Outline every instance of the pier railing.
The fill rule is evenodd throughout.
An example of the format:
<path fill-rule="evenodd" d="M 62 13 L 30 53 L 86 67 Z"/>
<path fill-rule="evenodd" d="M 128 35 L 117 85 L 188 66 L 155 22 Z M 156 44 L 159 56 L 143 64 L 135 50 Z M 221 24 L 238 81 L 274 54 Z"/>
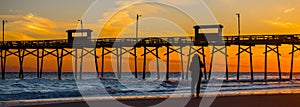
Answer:
<path fill-rule="evenodd" d="M 163 46 L 169 44 L 173 45 L 174 46 L 178 46 L 187 45 L 192 43 L 197 46 L 207 46 L 212 44 L 216 44 L 223 43 L 227 45 L 252 45 L 275 44 L 273 45 L 280 44 L 300 44 L 300 34 L 293 34 L 289 35 L 253 35 L 231 36 L 223 36 L 222 39 L 216 38 L 214 39 L 216 40 L 211 40 L 195 41 L 195 38 L 191 36 L 166 37 L 154 38 L 156 37 L 144 38 L 108 38 L 92 39 L 88 41 L 75 40 L 71 42 L 70 43 L 67 39 L 53 40 L 40 40 L 18 41 L 10 41 L 0 42 L 0 48 L 8 48 L 12 49 L 23 48 L 59 48 L 57 47 L 66 48 L 72 48 L 73 45 L 84 46 L 109 47 L 120 45 L 127 47 L 125 46 L 154 46 L 158 45 Z M 75 43 L 78 42 L 78 44 Z"/>

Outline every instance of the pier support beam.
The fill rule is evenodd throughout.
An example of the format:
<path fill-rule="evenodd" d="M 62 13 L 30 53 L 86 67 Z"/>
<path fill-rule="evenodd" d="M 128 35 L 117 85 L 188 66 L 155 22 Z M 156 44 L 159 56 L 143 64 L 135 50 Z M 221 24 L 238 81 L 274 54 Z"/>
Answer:
<path fill-rule="evenodd" d="M 6 57 L 7 53 L 5 49 L 1 49 L 1 64 L 2 76 L 2 80 L 5 80 L 5 75 L 6 71 L 5 73 L 6 67 Z"/>
<path fill-rule="evenodd" d="M 167 54 L 167 59 L 166 72 L 166 80 L 169 80 L 169 72 L 170 68 L 169 70 L 170 64 L 170 46 L 169 45 L 165 46 L 167 47 L 167 51 L 166 56 Z"/>
<path fill-rule="evenodd" d="M 81 48 L 80 62 L 80 68 L 79 79 L 83 79 L 82 78 L 83 64 L 84 58 L 84 48 Z"/>
<path fill-rule="evenodd" d="M 145 46 L 143 47 L 144 49 L 144 53 L 140 56 L 144 56 L 144 57 L 143 61 L 144 59 L 143 67 L 143 79 L 145 80 L 147 68 L 147 60 L 146 57 L 147 59 L 147 54 L 151 54 L 155 56 L 157 57 L 155 58 L 159 58 L 158 53 L 158 51 L 159 47 L 155 47 L 157 48 L 151 50 L 149 49 Z M 158 59 L 156 59 L 157 61 L 157 66 L 159 64 Z M 159 73 L 159 68 L 157 68 L 158 72 Z M 156 51 L 156 53 L 153 52 Z M 159 76 L 159 74 L 157 75 Z"/>
<path fill-rule="evenodd" d="M 180 49 L 180 54 L 181 52 L 180 56 L 181 70 L 181 77 L 182 75 L 181 79 L 184 80 L 184 66 L 183 62 L 184 64 L 183 59 L 183 48 L 182 50 L 183 46 L 181 46 Z"/>
<path fill-rule="evenodd" d="M 24 78 L 23 63 L 24 61 L 24 56 L 25 50 L 23 49 L 18 49 L 18 53 L 19 63 L 20 70 L 19 71 L 19 78 L 22 79 Z"/>
<path fill-rule="evenodd" d="M 226 74 L 226 80 L 229 80 L 229 76 L 228 63 L 228 50 L 226 45 L 225 48 L 225 52 L 226 56 L 225 57 L 226 71 L 225 70 Z"/>
<path fill-rule="evenodd" d="M 43 62 L 44 54 L 44 49 L 43 48 L 41 49 L 37 48 L 36 50 L 37 64 L 37 78 L 41 78 L 42 76 L 43 63 L 44 61 Z M 42 50 L 42 55 L 40 55 L 40 50 Z"/>
<path fill-rule="evenodd" d="M 102 47 L 102 51 L 101 64 L 101 77 L 104 77 L 104 67 L 105 53 L 105 47 Z"/>
<path fill-rule="evenodd" d="M 99 78 L 100 74 L 99 73 L 98 60 L 97 52 L 97 48 L 94 48 L 94 53 L 95 67 L 97 75 L 97 78 Z"/>
<path fill-rule="evenodd" d="M 146 71 L 147 57 L 147 48 L 148 47 L 144 46 L 144 52 L 143 56 L 144 56 L 143 69 L 143 74 L 142 79 L 145 80 L 146 76 Z"/>
<path fill-rule="evenodd" d="M 159 58 L 160 60 L 159 55 L 159 47 L 156 47 L 156 61 L 157 75 L 157 80 L 161 79 L 160 78 L 160 71 Z"/>
<path fill-rule="evenodd" d="M 182 50 L 183 46 L 178 47 L 180 48 L 174 48 L 176 49 L 169 47 L 173 45 L 169 44 L 165 47 L 167 48 L 167 53 L 163 54 L 167 56 L 167 65 L 166 69 L 167 67 L 166 80 L 169 80 L 169 74 L 170 68 L 169 70 L 170 64 L 170 54 L 177 52 L 175 53 L 180 54 L 181 60 L 183 60 L 182 56 L 183 58 L 183 54 L 184 55 Z M 184 72 L 183 66 L 183 62 L 181 62 L 182 66 L 181 64 L 182 72 Z M 182 78 L 184 79 L 184 74 L 182 74 L 183 77 Z M 174 40 L 170 40 L 168 41 L 172 41 Z M 154 54 L 153 52 L 152 54 Z"/>
<path fill-rule="evenodd" d="M 281 75 L 281 71 L 280 58 L 281 55 L 279 51 L 279 46 L 281 45 L 278 44 L 274 47 L 269 46 L 271 45 L 266 44 L 265 49 L 265 53 L 264 51 L 265 57 L 265 62 L 264 69 L 265 67 L 264 71 L 265 69 L 264 79 L 267 80 L 267 66 L 268 62 L 267 64 L 268 60 L 267 62 L 268 58 L 268 53 L 271 52 L 275 52 L 277 55 L 278 61 L 277 59 L 278 63 L 278 67 L 279 79 L 281 80 L 282 79 Z"/>
<path fill-rule="evenodd" d="M 212 45 L 212 51 L 211 56 L 212 54 L 211 59 L 210 66 L 208 79 L 210 80 L 213 67 L 213 65 L 214 57 L 215 53 L 219 52 L 223 54 L 224 55 L 226 56 L 224 57 L 228 57 L 227 53 L 226 52 L 226 46 L 221 46 L 217 47 L 216 45 Z M 225 65 L 227 69 L 228 67 L 227 63 L 226 65 Z M 225 48 L 225 52 L 223 51 Z M 226 72 L 228 72 L 227 70 Z"/>
<path fill-rule="evenodd" d="M 43 68 L 43 66 L 44 60 L 43 62 L 44 54 L 44 49 L 42 48 L 43 49 L 37 48 L 37 49 L 31 52 L 29 51 L 27 51 L 29 55 L 30 53 L 35 56 L 36 56 L 36 70 L 37 78 L 41 78 L 42 73 L 41 75 L 42 72 L 41 72 Z M 40 55 L 40 50 L 42 50 L 42 55 Z M 36 54 L 33 53 L 36 52 Z M 41 59 L 42 57 L 42 61 Z"/>
<path fill-rule="evenodd" d="M 119 73 L 120 77 L 119 77 L 121 80 L 122 76 L 123 68 L 122 70 L 123 57 L 123 47 L 121 47 L 120 50 L 120 64 L 119 62 L 120 66 L 120 72 Z"/>
<path fill-rule="evenodd" d="M 126 48 L 121 46 L 120 49 L 120 54 L 119 52 L 120 60 L 120 64 L 119 62 L 120 66 L 120 78 L 122 75 L 121 76 L 123 69 L 122 71 L 123 59 L 123 55 L 127 53 L 129 53 L 129 55 L 131 55 L 135 57 L 136 57 L 136 54 L 135 48 L 127 49 Z M 134 78 L 137 78 L 137 72 L 135 75 L 136 77 Z M 135 52 L 131 52 L 131 51 L 135 51 Z"/>
<path fill-rule="evenodd" d="M 238 53 L 235 55 L 238 55 L 238 59 L 237 72 L 237 80 L 239 80 L 240 72 L 240 58 L 241 54 L 245 52 L 249 54 L 250 58 L 250 68 L 251 76 L 251 80 L 254 80 L 253 69 L 253 61 L 252 57 L 253 55 L 252 50 L 252 46 L 251 45 L 246 47 L 246 48 L 241 47 L 241 45 L 239 45 Z"/>
<path fill-rule="evenodd" d="M 41 77 L 40 76 L 39 70 L 40 64 L 40 58 L 39 49 L 37 47 L 36 51 L 37 50 L 36 54 L 37 60 L 37 72 L 36 70 L 37 74 L 37 78 Z"/>
<path fill-rule="evenodd" d="M 116 48 L 117 64 L 117 73 L 118 79 L 121 79 L 121 76 L 120 71 L 121 73 L 120 68 L 120 58 L 119 51 L 119 47 Z"/>
<path fill-rule="evenodd" d="M 42 50 L 42 55 L 38 58 L 41 58 L 40 64 L 39 77 L 40 78 L 42 78 L 43 69 L 43 65 L 44 61 L 45 51 L 43 47 Z"/>
<path fill-rule="evenodd" d="M 189 78 L 189 73 L 190 61 L 191 57 L 192 53 L 191 55 L 192 47 L 193 46 L 189 46 L 188 57 L 188 59 L 186 71 L 186 80 L 190 79 Z"/>
<path fill-rule="evenodd" d="M 212 48 L 211 58 L 210 65 L 209 74 L 208 78 L 210 81 L 211 75 L 213 64 L 214 56 L 216 47 L 215 49 L 215 45 L 213 45 Z"/>
<path fill-rule="evenodd" d="M 238 48 L 238 52 L 237 56 L 238 54 L 238 58 L 237 71 L 237 80 L 239 80 L 240 70 L 240 57 L 241 49 L 241 45 L 239 43 Z"/>
<path fill-rule="evenodd" d="M 77 72 L 78 74 L 78 48 L 75 48 L 75 53 L 74 58 L 75 62 L 74 60 L 75 65 L 74 63 L 74 68 L 75 74 L 74 72 L 75 79 L 78 79 Z"/>
<path fill-rule="evenodd" d="M 300 48 L 298 47 L 294 44 L 292 44 L 292 52 L 288 53 L 291 54 L 291 60 L 290 73 L 290 80 L 294 79 L 293 78 L 293 74 L 294 60 L 294 56 L 297 51 L 300 51 Z"/>
<path fill-rule="evenodd" d="M 62 77 L 62 66 L 64 54 L 63 55 L 64 49 L 63 50 L 62 48 L 60 53 L 58 48 L 56 49 L 57 55 L 56 53 L 57 59 L 58 73 L 58 79 L 61 80 L 62 80 L 61 75 Z"/>
<path fill-rule="evenodd" d="M 118 52 L 117 47 L 115 50 L 114 48 L 111 50 L 107 49 L 106 47 L 102 47 L 102 53 L 101 57 L 102 55 L 101 60 L 102 60 L 101 63 L 102 61 L 101 66 L 102 66 L 101 71 L 101 77 L 104 77 L 104 74 L 105 70 L 104 72 L 105 68 L 105 60 L 104 62 L 105 58 L 106 55 L 111 53 L 112 54 L 118 57 Z M 117 61 L 117 65 L 118 67 L 118 62 L 120 61 Z M 120 68 L 117 68 L 117 72 L 118 70 Z M 113 52 L 116 51 L 115 53 Z"/>
<path fill-rule="evenodd" d="M 149 50 L 151 49 L 148 49 L 145 45 L 144 48 L 144 54 L 140 55 L 143 56 L 144 56 L 144 65 L 142 66 L 144 66 L 143 69 L 143 78 L 145 75 L 144 76 L 147 67 L 146 63 L 147 64 L 145 61 L 147 61 L 146 58 L 147 58 L 147 54 L 151 54 L 156 57 L 157 71 L 157 79 L 160 79 L 160 76 L 159 71 L 160 73 L 159 68 L 159 59 L 160 59 L 159 55 L 159 51 L 158 51 L 160 47 L 154 47 L 156 48 Z M 133 53 L 130 54 L 135 55 Z M 155 53 L 153 52 L 156 51 Z M 167 55 L 166 53 L 165 55 Z"/>
<path fill-rule="evenodd" d="M 204 65 L 203 69 L 204 67 L 204 72 L 203 70 L 204 74 L 204 79 L 207 80 L 207 76 L 206 63 L 205 47 L 203 46 L 199 47 L 201 48 L 196 48 L 191 46 L 190 47 L 188 55 L 187 71 L 187 74 L 189 70 L 190 60 L 191 56 L 196 53 L 196 54 L 200 54 L 202 56 L 202 60 Z"/>
<path fill-rule="evenodd" d="M 207 79 L 207 71 L 206 68 L 207 70 L 206 65 L 206 61 L 205 48 L 206 47 L 202 46 L 202 58 L 204 66 L 204 76 L 206 81 Z"/>
<path fill-rule="evenodd" d="M 138 75 L 137 70 L 138 69 L 137 62 L 137 47 L 134 47 L 134 70 L 135 74 L 134 72 L 135 78 L 138 78 L 137 73 Z"/>

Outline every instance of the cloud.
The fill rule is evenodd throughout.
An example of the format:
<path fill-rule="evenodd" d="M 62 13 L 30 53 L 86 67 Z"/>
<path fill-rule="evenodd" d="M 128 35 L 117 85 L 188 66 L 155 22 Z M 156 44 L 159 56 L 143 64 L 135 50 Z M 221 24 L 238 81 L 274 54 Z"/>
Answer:
<path fill-rule="evenodd" d="M 27 13 L 29 14 L 21 15 L 0 15 L 0 18 L 8 20 L 7 24 L 5 26 L 5 32 L 7 32 L 5 36 L 6 36 L 6 40 L 31 40 L 50 39 L 59 39 L 66 38 L 65 34 L 65 30 L 69 28 L 66 27 L 72 26 L 76 26 L 75 24 L 73 25 L 71 23 L 65 22 L 58 22 L 51 20 L 50 19 L 38 16 L 31 13 Z"/>
<path fill-rule="evenodd" d="M 114 9 L 103 14 L 103 17 L 109 19 L 108 21 L 102 20 L 101 20 L 104 26 L 100 34 L 100 36 L 105 37 L 116 37 L 121 33 L 128 35 L 134 35 L 135 29 L 136 28 L 127 29 L 127 27 L 135 23 L 136 19 L 136 14 L 141 14 L 142 16 L 141 21 L 151 18 L 164 19 L 174 23 L 174 25 L 177 25 L 176 24 L 189 34 L 189 33 L 193 33 L 191 26 L 195 25 L 196 23 L 185 14 L 181 11 L 171 6 L 166 5 L 158 3 L 142 3 L 140 4 L 129 5 L 125 7 L 127 8 L 121 8 L 121 10 L 117 11 L 119 9 Z M 150 29 L 156 30 L 154 29 L 160 30 L 161 28 L 168 29 L 166 28 L 168 27 L 163 24 L 160 25 Z M 139 33 L 147 35 L 145 31 L 144 33 L 141 29 Z M 152 24 L 146 23 L 148 22 L 142 22 L 143 25 L 147 24 L 151 26 Z M 173 30 L 173 32 L 178 34 L 179 30 L 175 29 L 177 30 Z M 156 32 L 158 34 L 162 34 L 164 33 Z M 128 4 L 126 3 L 118 3 L 121 4 Z M 174 26 L 169 26 L 169 28 L 174 27 Z M 126 29 L 126 31 L 127 32 L 121 32 L 123 31 Z M 181 34 L 181 30 L 180 32 L 179 34 Z M 181 21 L 184 20 L 186 21 Z"/>
<path fill-rule="evenodd" d="M 295 8 L 291 8 L 284 10 L 284 13 L 289 13 L 295 11 Z"/>
<path fill-rule="evenodd" d="M 278 17 L 276 18 L 271 20 L 267 20 L 264 22 L 275 26 L 277 26 L 287 28 L 300 28 L 300 25 L 299 24 L 288 21 L 282 21 L 284 20 L 280 17 Z"/>

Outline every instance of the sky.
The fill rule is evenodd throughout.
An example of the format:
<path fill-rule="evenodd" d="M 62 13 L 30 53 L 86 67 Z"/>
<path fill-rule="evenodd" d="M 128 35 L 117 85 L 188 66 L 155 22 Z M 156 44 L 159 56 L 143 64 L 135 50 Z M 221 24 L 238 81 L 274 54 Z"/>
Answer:
<path fill-rule="evenodd" d="M 84 27 L 94 30 L 93 37 L 135 37 L 135 22 L 136 14 L 143 14 L 140 20 L 139 33 L 140 37 L 148 37 L 153 36 L 160 37 L 172 35 L 172 36 L 193 35 L 193 31 L 192 26 L 196 24 L 214 24 L 219 23 L 224 25 L 223 35 L 236 35 L 237 31 L 237 20 L 236 13 L 241 13 L 241 34 L 300 34 L 300 17 L 299 0 L 148 0 L 148 1 L 161 3 L 162 4 L 144 3 L 140 0 L 72 0 L 0 0 L 0 20 L 9 20 L 5 25 L 5 40 L 27 40 L 66 39 L 66 35 L 65 31 L 68 29 L 76 29 L 79 25 L 78 19 L 83 19 Z M 256 46 L 254 56 L 254 71 L 263 71 L 264 55 L 262 54 L 264 50 L 264 46 Z M 288 53 L 292 47 L 285 45 L 280 48 L 282 52 L 281 58 L 283 71 L 289 71 L 290 64 L 290 56 Z M 229 48 L 229 61 L 230 71 L 235 72 L 237 59 L 236 55 L 237 51 L 237 47 L 233 46 Z M 53 57 L 46 57 L 45 66 L 45 71 L 56 71 L 56 59 Z M 25 71 L 34 71 L 36 59 L 29 55 L 25 62 Z M 268 71 L 277 71 L 277 59 L 276 54 L 270 54 Z M 17 57 L 8 57 L 8 71 L 18 71 Z M 243 53 L 242 58 L 241 70 L 245 72 L 249 72 L 249 56 Z M 174 72 L 181 69 L 179 63 L 179 56 L 175 54 L 171 57 L 178 57 L 172 60 L 171 68 Z M 72 58 L 69 56 L 64 59 L 63 69 L 66 71 L 72 71 Z M 108 71 L 112 70 L 111 60 L 107 60 L 105 68 Z M 148 63 L 152 66 L 154 57 L 147 58 Z M 132 65 L 132 57 L 128 57 L 123 61 L 127 61 Z M 300 72 L 299 66 L 295 65 L 295 70 Z M 300 58 L 296 55 L 296 64 Z M 152 71 L 153 67 L 148 67 L 148 71 Z M 93 71 L 89 66 L 86 71 Z M 210 54 L 207 58 L 209 64 Z M 163 48 L 160 52 L 166 52 Z M 161 64 L 164 64 L 164 57 Z M 161 67 L 162 71 L 166 68 Z M 206 53 L 209 53 L 209 47 Z M 141 58 L 139 63 L 142 63 Z M 184 51 L 188 50 L 186 47 Z"/>

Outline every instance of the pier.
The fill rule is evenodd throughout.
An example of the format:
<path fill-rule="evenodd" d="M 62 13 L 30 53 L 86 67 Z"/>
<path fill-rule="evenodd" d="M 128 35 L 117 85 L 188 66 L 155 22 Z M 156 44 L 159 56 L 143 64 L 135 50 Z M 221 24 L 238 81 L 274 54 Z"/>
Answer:
<path fill-rule="evenodd" d="M 190 63 L 191 55 L 196 54 L 201 55 L 202 60 L 205 64 L 204 70 L 204 78 L 209 79 L 211 78 L 214 56 L 217 53 L 221 53 L 225 55 L 226 67 L 225 71 L 227 81 L 229 79 L 228 74 L 228 55 L 227 48 L 231 46 L 238 46 L 238 50 L 237 54 L 238 58 L 237 75 L 236 80 L 240 80 L 240 64 L 241 54 L 249 54 L 250 60 L 250 68 L 251 76 L 250 80 L 254 80 L 253 69 L 253 47 L 259 45 L 265 46 L 265 50 L 263 54 L 265 55 L 264 74 L 264 80 L 268 79 L 267 75 L 268 55 L 270 52 L 274 52 L 277 56 L 279 80 L 282 80 L 281 69 L 280 52 L 279 47 L 284 44 L 290 45 L 292 50 L 289 54 L 291 55 L 291 61 L 290 76 L 289 80 L 293 79 L 294 54 L 298 51 L 300 51 L 300 34 L 278 35 L 252 35 L 230 36 L 222 36 L 222 25 L 204 25 L 198 26 L 194 26 L 195 34 L 194 36 L 171 37 L 163 37 L 159 38 L 155 37 L 141 38 L 103 38 L 93 39 L 91 38 L 92 30 L 88 29 L 68 30 L 68 39 L 58 40 L 43 40 L 21 41 L 8 41 L 0 42 L 0 50 L 2 78 L 4 81 L 6 70 L 6 61 L 8 56 L 18 56 L 20 69 L 19 72 L 19 78 L 24 79 L 23 63 L 26 56 L 31 55 L 35 56 L 37 59 L 37 64 L 36 68 L 37 78 L 42 78 L 43 70 L 44 57 L 49 56 L 54 56 L 57 60 L 57 65 L 58 79 L 62 79 L 63 58 L 68 55 L 71 55 L 75 60 L 74 74 L 76 78 L 79 76 L 80 80 L 82 77 L 82 63 L 86 55 L 93 55 L 94 58 L 97 77 L 104 77 L 105 56 L 109 54 L 117 56 L 117 70 L 118 78 L 121 78 L 122 66 L 122 56 L 127 53 L 128 53 L 134 57 L 134 74 L 136 78 L 138 78 L 137 61 L 137 57 L 143 57 L 143 73 L 142 78 L 146 79 L 146 70 L 147 62 L 146 60 L 149 55 L 153 55 L 158 58 L 159 58 L 160 49 L 165 48 L 167 52 L 165 54 L 167 58 L 166 63 L 166 80 L 169 80 L 170 64 L 171 59 L 170 54 L 174 53 L 178 53 L 181 59 L 184 55 L 188 56 L 188 61 Z M 206 47 L 210 47 L 212 47 L 211 59 L 208 70 L 206 66 L 207 60 L 205 52 Z M 201 29 L 216 29 L 219 31 L 215 33 L 200 33 Z M 185 63 L 181 60 L 181 71 L 186 73 L 186 80 L 188 77 L 188 69 L 182 69 Z M 182 49 L 187 46 L 189 49 L 189 53 L 183 53 Z M 137 55 L 137 49 L 143 49 L 143 55 Z M 81 33 L 85 35 L 75 38 L 74 33 Z M 159 72 L 159 63 L 157 59 L 157 72 Z M 101 55 L 96 55 L 99 50 L 101 51 Z M 99 69 L 98 63 L 101 63 L 101 69 Z M 186 67 L 188 68 L 189 64 L 188 62 Z M 80 56 L 77 52 L 81 52 Z M 97 61 L 101 58 L 101 62 Z M 80 62 L 76 60 L 80 58 Z M 78 62 L 79 64 L 79 70 L 78 67 Z M 182 78 L 184 78 L 183 74 Z"/>

